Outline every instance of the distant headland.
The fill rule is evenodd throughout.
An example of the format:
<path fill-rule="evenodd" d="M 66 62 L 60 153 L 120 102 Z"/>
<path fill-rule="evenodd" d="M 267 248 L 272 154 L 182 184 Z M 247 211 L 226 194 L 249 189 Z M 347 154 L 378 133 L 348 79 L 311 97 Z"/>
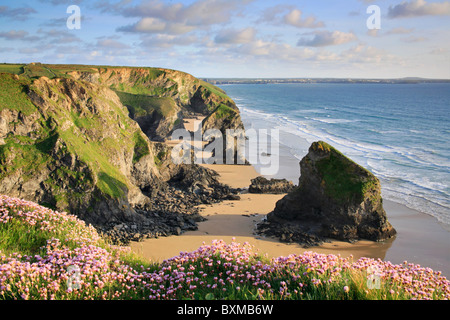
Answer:
<path fill-rule="evenodd" d="M 429 83 L 450 83 L 450 79 L 432 79 L 416 77 L 404 77 L 406 78 L 388 79 L 375 79 L 353 78 L 202 78 L 202 80 L 215 85 L 236 84 L 276 84 L 297 83 L 301 84 L 312 83 L 347 83 L 351 84 L 356 83 L 381 84 L 406 84 Z"/>

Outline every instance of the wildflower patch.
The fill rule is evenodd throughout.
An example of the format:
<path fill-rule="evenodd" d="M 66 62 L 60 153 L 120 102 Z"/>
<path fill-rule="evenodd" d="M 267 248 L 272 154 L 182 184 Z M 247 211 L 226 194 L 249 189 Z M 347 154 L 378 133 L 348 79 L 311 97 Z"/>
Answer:
<path fill-rule="evenodd" d="M 247 243 L 241 244 L 234 241 L 228 244 L 221 240 L 216 240 L 191 252 L 184 252 L 159 264 L 147 265 L 141 260 L 129 257 L 130 252 L 126 248 L 108 245 L 94 230 L 73 216 L 53 211 L 33 203 L 0 195 L 0 230 L 7 231 L 4 235 L 11 234 L 11 226 L 24 225 L 37 236 L 41 232 L 48 236 L 44 245 L 34 254 L 25 254 L 19 251 L 6 253 L 4 245 L 0 246 L 0 300 L 17 299 L 41 300 L 46 299 L 73 300 L 180 300 L 184 299 L 199 300 L 303 300 L 416 299 L 450 299 L 450 282 L 438 271 L 405 262 L 399 265 L 377 259 L 362 258 L 354 262 L 352 257 L 343 258 L 339 256 L 320 254 L 310 251 L 303 254 L 267 259 L 258 254 L 254 247 Z M 194 310 L 182 309 L 183 314 L 191 312 L 210 314 L 211 310 Z M 368 283 L 372 275 L 378 280 L 376 287 L 369 287 Z"/>

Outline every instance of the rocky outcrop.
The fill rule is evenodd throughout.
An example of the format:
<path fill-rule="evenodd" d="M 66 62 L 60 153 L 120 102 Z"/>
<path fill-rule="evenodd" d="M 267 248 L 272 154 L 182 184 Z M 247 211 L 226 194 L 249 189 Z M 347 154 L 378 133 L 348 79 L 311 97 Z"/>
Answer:
<path fill-rule="evenodd" d="M 260 176 L 251 180 L 251 184 L 248 190 L 251 193 L 261 193 L 278 194 L 282 194 L 291 192 L 295 188 L 294 184 L 286 179 L 268 179 L 264 177 Z"/>
<path fill-rule="evenodd" d="M 246 139 L 245 135 L 244 126 L 241 120 L 239 111 L 236 106 L 235 108 L 224 105 L 220 105 L 202 121 L 202 131 L 205 135 L 209 129 L 219 130 L 223 139 L 222 142 L 222 158 L 218 157 L 214 152 L 212 156 L 216 159 L 215 164 L 250 164 L 245 158 L 245 152 L 244 148 Z M 216 143 L 215 139 L 211 139 L 211 144 Z"/>
<path fill-rule="evenodd" d="M 267 220 L 258 226 L 259 233 L 267 235 L 274 235 L 285 241 L 294 241 L 309 246 L 314 245 L 331 238 L 346 241 L 355 241 L 362 239 L 381 241 L 393 236 L 397 233 L 388 220 L 382 204 L 380 181 L 370 172 L 352 161 L 328 144 L 323 142 L 316 142 L 311 145 L 308 154 L 300 161 L 301 173 L 298 187 L 283 198 L 278 201 L 273 211 L 268 215 Z"/>
<path fill-rule="evenodd" d="M 101 226 L 100 230 L 115 243 L 126 243 L 130 241 L 139 241 L 149 238 L 155 238 L 173 235 L 179 235 L 187 231 L 197 230 L 197 223 L 205 220 L 199 213 L 198 205 L 216 203 L 225 200 L 235 200 L 239 198 L 238 191 L 220 183 L 216 172 L 196 165 L 184 165 L 182 164 L 170 169 L 170 179 L 160 184 L 151 191 L 152 206 L 151 210 L 138 210 L 139 214 L 145 218 L 142 221 L 125 223 L 112 221 Z"/>

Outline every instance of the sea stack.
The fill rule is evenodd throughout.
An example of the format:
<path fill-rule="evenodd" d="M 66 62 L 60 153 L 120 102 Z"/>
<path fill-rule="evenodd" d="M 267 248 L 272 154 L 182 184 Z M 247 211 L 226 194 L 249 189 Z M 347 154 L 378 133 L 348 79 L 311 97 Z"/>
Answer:
<path fill-rule="evenodd" d="M 262 223 L 258 228 L 261 233 L 279 236 L 282 241 L 300 242 L 308 246 L 315 245 L 328 238 L 352 242 L 362 239 L 377 241 L 385 240 L 394 236 L 397 232 L 389 222 L 382 204 L 381 187 L 379 180 L 370 172 L 345 156 L 340 152 L 325 142 L 319 141 L 312 144 L 307 155 L 300 161 L 301 174 L 298 187 L 277 202 L 275 209 L 268 216 L 267 221 Z"/>

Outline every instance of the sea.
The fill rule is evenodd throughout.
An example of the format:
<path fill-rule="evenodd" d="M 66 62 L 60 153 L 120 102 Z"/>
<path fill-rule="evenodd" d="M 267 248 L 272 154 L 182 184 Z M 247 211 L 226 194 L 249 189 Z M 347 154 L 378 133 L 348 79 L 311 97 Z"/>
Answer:
<path fill-rule="evenodd" d="M 300 175 L 299 161 L 307 154 L 312 142 L 322 140 L 333 146 L 354 161 L 368 169 L 380 179 L 383 199 L 390 200 L 435 217 L 446 229 L 450 229 L 450 83 L 389 84 L 385 83 L 284 83 L 282 84 L 236 84 L 218 85 L 236 102 L 246 129 L 265 130 L 279 141 L 279 155 L 282 168 L 272 176 L 278 178 L 285 178 L 297 183 Z M 257 169 L 259 163 L 252 163 Z"/>

